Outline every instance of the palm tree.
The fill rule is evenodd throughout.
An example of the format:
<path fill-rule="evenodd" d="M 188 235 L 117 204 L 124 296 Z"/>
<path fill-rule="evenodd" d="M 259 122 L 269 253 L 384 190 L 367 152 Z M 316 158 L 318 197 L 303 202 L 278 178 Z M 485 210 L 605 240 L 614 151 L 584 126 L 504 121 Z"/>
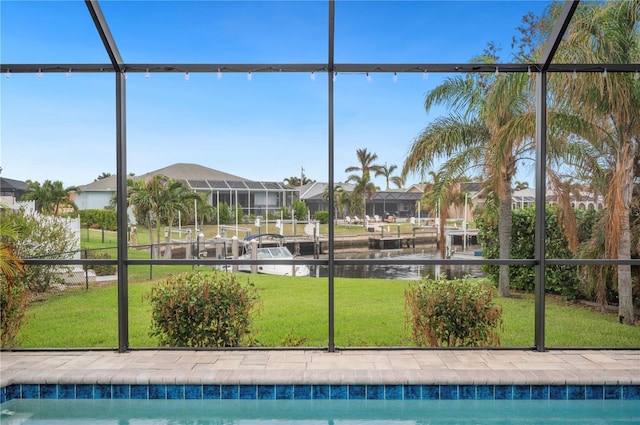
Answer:
<path fill-rule="evenodd" d="M 555 192 L 556 202 L 558 206 L 558 222 L 561 223 L 562 229 L 568 243 L 569 250 L 576 256 L 579 242 L 578 237 L 577 220 L 576 222 L 575 211 L 571 203 L 571 199 L 580 200 L 582 196 L 580 191 L 581 187 L 580 183 L 574 182 L 572 178 L 562 179 L 557 173 L 550 173 L 549 178 L 552 190 Z"/>
<path fill-rule="evenodd" d="M 362 219 L 366 214 L 366 200 L 372 198 L 375 194 L 377 189 L 373 182 L 370 181 L 368 173 L 361 175 L 353 174 L 348 177 L 346 181 L 354 183 L 355 185 L 354 189 L 351 195 L 351 204 L 355 213 L 361 212 Z"/>
<path fill-rule="evenodd" d="M 22 233 L 12 220 L 7 220 L 4 214 L 13 214 L 8 208 L 0 205 L 0 251 L 0 347 L 12 346 L 23 319 L 28 301 L 28 295 L 25 287 L 16 281 L 25 271 L 23 262 L 16 251 L 15 244 L 20 238 Z"/>
<path fill-rule="evenodd" d="M 387 192 L 390 188 L 389 182 L 396 178 L 397 177 L 392 176 L 393 172 L 397 169 L 397 165 L 393 164 L 389 165 L 389 166 L 385 163 L 384 165 L 380 166 L 378 171 L 374 172 L 376 177 L 380 176 L 384 176 L 385 177 L 386 187 Z"/>
<path fill-rule="evenodd" d="M 435 120 L 427 126 L 413 143 L 402 170 L 403 177 L 412 172 L 421 174 L 433 167 L 435 158 L 447 157 L 440 169 L 444 181 L 449 181 L 475 167 L 482 168 L 486 177 L 485 184 L 495 192 L 499 200 L 499 230 L 500 258 L 509 258 L 511 249 L 511 227 L 512 181 L 516 171 L 516 161 L 532 148 L 535 119 L 532 109 L 531 95 L 532 91 L 531 82 L 527 75 L 515 73 L 501 76 L 473 75 L 450 77 L 426 95 L 425 106 L 427 113 L 436 104 L 445 104 L 454 109 L 452 114 Z M 503 298 L 510 295 L 508 266 L 500 266 L 499 281 L 499 293 Z M 496 58 L 478 58 L 479 61 L 494 61 Z M 522 119 L 528 114 L 528 120 Z"/>
<path fill-rule="evenodd" d="M 189 207 L 194 199 L 197 201 L 202 199 L 196 192 L 192 192 L 182 181 L 170 179 L 166 182 L 164 189 L 160 194 L 158 214 L 164 224 L 168 226 L 168 249 L 165 249 L 165 258 L 171 258 L 171 237 L 173 224 L 179 212 L 184 215 L 190 209 Z M 160 230 L 158 225 L 157 231 L 159 236 Z"/>
<path fill-rule="evenodd" d="M 420 201 L 431 211 L 434 216 L 439 212 L 439 235 L 440 245 L 439 243 L 440 256 L 442 259 L 446 258 L 446 246 L 445 242 L 446 234 L 446 222 L 449 216 L 449 209 L 454 205 L 458 206 L 464 203 L 464 193 L 460 191 L 460 182 L 468 180 L 465 176 L 452 176 L 443 172 L 436 172 L 430 171 L 429 174 L 433 181 L 425 183 L 424 194 Z"/>
<path fill-rule="evenodd" d="M 102 172 L 94 181 L 94 182 L 102 180 L 108 178 L 112 176 L 112 173 L 106 172 Z"/>
<path fill-rule="evenodd" d="M 303 186 L 307 184 L 315 182 L 315 180 L 312 180 L 304 176 L 302 178 L 294 176 L 292 176 L 287 178 L 283 179 L 283 183 L 287 184 L 289 186 L 294 187 L 298 187 Z"/>
<path fill-rule="evenodd" d="M 375 185 L 371 182 L 371 172 L 377 173 L 381 171 L 381 166 L 376 164 L 377 154 L 368 152 L 366 148 L 357 149 L 356 153 L 360 165 L 347 167 L 344 172 L 351 173 L 357 171 L 361 171 L 361 175 L 353 174 L 346 179 L 347 182 L 353 182 L 356 184 L 356 188 L 354 189 L 353 196 L 361 196 L 363 201 L 362 210 L 362 215 L 366 215 L 366 201 L 367 197 L 370 198 L 375 194 L 376 189 Z"/>
<path fill-rule="evenodd" d="M 156 225 L 156 242 L 160 244 L 161 225 L 166 223 L 169 227 L 169 232 L 178 211 L 185 212 L 189 209 L 189 205 L 193 199 L 197 199 L 198 195 L 188 190 L 183 182 L 171 179 L 162 175 L 155 175 L 148 181 L 140 179 L 128 179 L 128 205 L 134 207 L 134 213 L 139 223 L 147 225 L 149 230 L 150 242 L 153 246 L 153 225 Z M 154 258 L 159 258 L 159 246 L 157 245 L 153 254 Z"/>
<path fill-rule="evenodd" d="M 8 285 L 8 292 L 11 293 L 11 286 L 18 275 L 24 272 L 23 262 L 16 253 L 14 247 L 14 243 L 20 238 L 20 231 L 13 225 L 11 221 L 2 219 L 0 222 L 0 273 L 4 278 Z M 0 205 L 0 217 L 5 214 L 11 214 L 11 211 L 6 207 Z"/>
<path fill-rule="evenodd" d="M 334 194 L 334 203 L 333 207 L 328 207 L 333 210 L 334 216 L 334 220 L 344 213 L 344 208 L 348 203 L 348 194 L 341 185 L 337 184 L 334 187 L 333 196 Z M 327 185 L 324 190 L 322 196 L 323 200 L 329 200 L 329 186 Z"/>
<path fill-rule="evenodd" d="M 514 191 L 518 191 L 522 190 L 527 189 L 529 188 L 529 184 L 528 182 L 516 181 L 514 185 Z"/>
<path fill-rule="evenodd" d="M 640 140 L 640 86 L 633 74 L 607 74 L 603 73 L 582 73 L 579 78 L 573 79 L 566 75 L 559 75 L 550 81 L 555 100 L 568 110 L 581 114 L 600 131 L 598 135 L 587 139 L 594 151 L 594 158 L 598 158 L 598 163 L 578 164 L 583 169 L 589 169 L 599 181 L 607 183 L 603 189 L 606 214 L 605 239 L 605 257 L 626 260 L 631 258 L 631 241 L 630 210 L 633 198 L 635 162 Z M 639 34 L 640 10 L 640 0 L 620 2 L 589 3 L 578 9 L 570 25 L 567 35 L 555 56 L 559 62 L 594 63 L 640 63 L 640 38 Z M 634 324 L 631 265 L 618 265 L 617 270 L 617 281 L 619 301 L 619 319 L 629 325 Z"/>
<path fill-rule="evenodd" d="M 392 176 L 390 180 L 396 187 L 400 189 L 404 187 L 406 182 L 406 180 L 404 177 L 400 176 Z"/>
<path fill-rule="evenodd" d="M 41 183 L 28 180 L 25 195 L 24 193 L 20 200 L 32 200 L 36 201 L 36 210 L 42 214 L 57 215 L 61 213 L 64 207 L 68 207 L 76 211 L 78 210 L 77 206 L 71 199 L 71 193 L 79 190 L 74 186 L 64 188 L 62 181 L 57 181 L 45 180 L 42 185 Z"/>

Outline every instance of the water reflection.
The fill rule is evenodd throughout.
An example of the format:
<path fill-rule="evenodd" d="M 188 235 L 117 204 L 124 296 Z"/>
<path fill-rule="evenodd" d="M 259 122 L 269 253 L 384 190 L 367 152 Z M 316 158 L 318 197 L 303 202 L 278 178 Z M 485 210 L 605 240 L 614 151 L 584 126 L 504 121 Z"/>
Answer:
<path fill-rule="evenodd" d="M 473 277 L 484 276 L 479 265 L 423 265 L 413 264 L 391 265 L 371 264 L 367 265 L 351 265 L 335 266 L 335 277 L 361 278 L 405 279 L 418 280 L 428 276 L 432 277 L 444 274 L 451 278 L 459 278 L 469 275 Z M 335 259 L 378 259 L 391 258 L 407 260 L 416 259 L 414 260 L 437 259 L 439 254 L 435 247 L 409 248 L 393 250 L 336 250 Z M 322 277 L 328 276 L 328 266 L 323 266 L 312 268 L 311 276 Z"/>

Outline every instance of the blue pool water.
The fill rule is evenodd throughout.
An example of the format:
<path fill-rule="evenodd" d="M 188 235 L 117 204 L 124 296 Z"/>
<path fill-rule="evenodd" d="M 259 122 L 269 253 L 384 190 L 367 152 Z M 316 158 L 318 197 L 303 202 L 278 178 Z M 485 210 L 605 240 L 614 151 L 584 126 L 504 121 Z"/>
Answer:
<path fill-rule="evenodd" d="M 0 422 L 5 425 L 74 425 L 78 424 L 89 425 L 224 425 L 289 424 L 308 425 L 324 424 L 343 425 L 368 424 L 463 425 L 493 424 L 498 425 L 522 424 L 527 425 L 577 424 L 586 425 L 640 424 L 640 402 L 635 400 L 281 400 L 114 400 L 14 399 L 2 404 L 2 414 Z"/>

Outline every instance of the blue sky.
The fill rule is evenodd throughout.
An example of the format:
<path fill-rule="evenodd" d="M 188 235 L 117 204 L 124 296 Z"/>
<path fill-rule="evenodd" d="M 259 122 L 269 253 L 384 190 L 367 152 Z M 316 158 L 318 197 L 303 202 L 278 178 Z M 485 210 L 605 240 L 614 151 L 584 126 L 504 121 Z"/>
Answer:
<path fill-rule="evenodd" d="M 247 73 L 224 73 L 220 79 L 216 74 L 191 73 L 187 82 L 183 73 L 131 74 L 127 80 L 127 170 L 139 175 L 179 162 L 195 163 L 253 180 L 276 181 L 299 175 L 303 167 L 308 178 L 327 182 L 327 125 L 328 121 L 327 74 L 283 73 Z M 262 1 L 101 1 L 101 6 L 125 63 L 323 63 L 327 61 L 327 3 L 323 1 Z M 13 74 L 0 78 L 1 162 L 3 177 L 21 180 L 61 180 L 66 186 L 88 184 L 103 172 L 115 173 L 115 138 L 114 75 L 72 73 L 44 74 L 41 79 L 34 74 Z M 466 63 L 493 41 L 502 47 L 503 62 L 510 62 L 510 41 L 526 12 L 542 13 L 548 1 L 392 1 L 336 1 L 335 63 Z M 434 117 L 447 112 L 439 108 L 426 115 L 423 106 L 424 95 L 448 75 L 429 73 L 426 80 L 422 73 L 399 74 L 396 83 L 390 73 L 371 73 L 371 82 L 362 74 L 339 74 L 335 83 L 335 182 L 347 179 L 346 166 L 357 165 L 356 150 L 363 147 L 378 155 L 378 163 L 401 166 L 412 141 Z M 105 63 L 109 61 L 83 1 L 1 1 L 0 5 L 1 29 L 0 61 L 6 63 Z M 384 188 L 382 177 L 374 182 Z M 411 175 L 410 184 L 420 179 Z"/>

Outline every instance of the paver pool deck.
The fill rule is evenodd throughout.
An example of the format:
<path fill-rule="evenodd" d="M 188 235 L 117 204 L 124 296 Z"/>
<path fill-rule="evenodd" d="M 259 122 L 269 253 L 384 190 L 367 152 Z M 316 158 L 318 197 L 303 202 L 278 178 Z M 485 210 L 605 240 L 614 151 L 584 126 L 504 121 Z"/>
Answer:
<path fill-rule="evenodd" d="M 330 351 L 310 350 L 241 350 L 219 351 L 174 350 L 136 350 L 124 353 L 112 351 L 3 351 L 0 355 L 0 387 L 16 384 L 301 384 L 498 384 L 640 385 L 640 350 L 553 350 L 542 352 L 531 350 L 398 350 L 355 349 Z"/>

